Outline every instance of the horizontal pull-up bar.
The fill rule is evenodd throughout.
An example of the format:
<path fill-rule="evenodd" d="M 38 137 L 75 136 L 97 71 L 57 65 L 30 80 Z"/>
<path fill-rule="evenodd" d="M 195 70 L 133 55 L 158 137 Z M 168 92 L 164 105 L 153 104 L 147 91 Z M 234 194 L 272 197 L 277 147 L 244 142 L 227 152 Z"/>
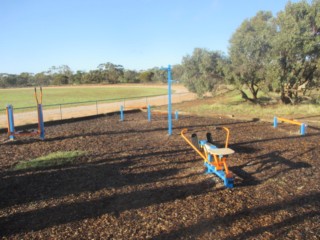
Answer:
<path fill-rule="evenodd" d="M 279 118 L 278 116 L 277 120 L 282 122 L 286 122 L 292 124 L 299 125 L 300 127 L 303 123 L 293 120 L 286 119 L 284 118 Z"/>
<path fill-rule="evenodd" d="M 306 131 L 306 126 L 308 126 L 304 123 L 303 123 L 293 120 L 282 118 L 274 117 L 273 125 L 276 129 L 278 125 L 278 121 L 296 125 L 300 126 L 300 133 L 301 135 L 305 135 Z"/>

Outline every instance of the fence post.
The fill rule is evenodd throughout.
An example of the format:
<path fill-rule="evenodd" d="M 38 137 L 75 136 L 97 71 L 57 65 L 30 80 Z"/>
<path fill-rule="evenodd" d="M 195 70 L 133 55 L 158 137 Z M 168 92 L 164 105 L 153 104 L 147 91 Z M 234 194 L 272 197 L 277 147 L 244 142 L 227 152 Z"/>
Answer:
<path fill-rule="evenodd" d="M 175 120 L 178 120 L 178 111 L 176 109 L 175 114 Z"/>

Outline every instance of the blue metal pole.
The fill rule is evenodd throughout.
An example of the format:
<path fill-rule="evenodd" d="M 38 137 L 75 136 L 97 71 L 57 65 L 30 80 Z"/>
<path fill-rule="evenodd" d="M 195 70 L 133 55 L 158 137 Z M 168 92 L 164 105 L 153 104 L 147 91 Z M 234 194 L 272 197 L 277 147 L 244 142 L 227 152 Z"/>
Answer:
<path fill-rule="evenodd" d="M 9 134 L 9 138 L 10 140 L 14 140 L 14 131 L 15 133 L 14 123 L 13 106 L 11 105 L 7 105 L 7 114 L 9 127 L 8 125 L 9 130 L 8 128 Z"/>
<path fill-rule="evenodd" d="M 178 111 L 176 109 L 175 114 L 175 120 L 178 120 Z"/>
<path fill-rule="evenodd" d="M 124 114 L 123 107 L 121 104 L 120 111 L 120 121 L 123 121 L 124 119 Z"/>
<path fill-rule="evenodd" d="M 149 104 L 148 106 L 148 120 L 150 123 L 151 119 L 151 108 Z"/>
<path fill-rule="evenodd" d="M 168 72 L 168 134 L 171 135 L 172 135 L 172 112 L 171 108 L 172 110 L 171 101 L 171 65 L 168 65 L 168 70 L 167 68 Z"/>
<path fill-rule="evenodd" d="M 277 119 L 277 117 L 274 117 L 273 126 L 275 128 L 277 128 L 278 124 Z"/>
<path fill-rule="evenodd" d="M 40 134 L 40 139 L 43 140 L 45 139 L 44 121 L 42 108 L 42 104 L 38 104 L 38 122 Z"/>
<path fill-rule="evenodd" d="M 303 122 L 301 125 L 300 132 L 301 135 L 305 135 L 306 130 L 306 126 Z"/>

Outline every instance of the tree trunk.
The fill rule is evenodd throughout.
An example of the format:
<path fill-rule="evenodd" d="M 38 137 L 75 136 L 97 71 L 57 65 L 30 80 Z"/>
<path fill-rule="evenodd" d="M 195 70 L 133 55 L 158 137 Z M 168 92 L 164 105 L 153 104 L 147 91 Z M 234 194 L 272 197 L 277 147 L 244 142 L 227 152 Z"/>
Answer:
<path fill-rule="evenodd" d="M 248 95 L 242 90 L 240 90 L 241 94 L 242 94 L 242 98 L 246 100 L 247 102 L 247 100 L 253 103 L 256 103 L 256 100 L 248 97 Z"/>
<path fill-rule="evenodd" d="M 254 87 L 256 87 L 253 81 L 252 81 L 250 85 L 248 86 L 250 90 L 251 94 L 252 92 L 253 100 L 256 101 L 257 101 L 257 95 L 259 90 L 258 86 L 257 88 Z"/>

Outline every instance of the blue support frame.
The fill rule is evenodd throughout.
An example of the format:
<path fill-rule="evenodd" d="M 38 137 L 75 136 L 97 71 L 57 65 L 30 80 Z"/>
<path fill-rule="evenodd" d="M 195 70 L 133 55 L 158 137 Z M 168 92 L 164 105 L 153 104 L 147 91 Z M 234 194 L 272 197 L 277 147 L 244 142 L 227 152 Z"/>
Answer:
<path fill-rule="evenodd" d="M 44 122 L 43 112 L 42 108 L 42 104 L 38 104 L 37 108 L 38 112 L 38 124 L 39 124 L 38 128 L 40 132 L 39 135 L 41 140 L 44 140 L 45 138 Z"/>
<path fill-rule="evenodd" d="M 223 170 L 217 170 L 215 166 L 212 165 L 207 162 L 205 162 L 204 165 L 206 168 L 206 173 L 208 174 L 212 173 L 216 175 L 221 179 L 223 180 L 224 184 L 225 187 L 229 188 L 233 188 L 234 186 L 234 178 L 228 178 Z M 208 142 L 205 140 L 200 140 L 199 143 L 199 144 L 202 148 Z M 211 154 L 208 154 L 208 161 L 211 162 L 213 161 L 213 158 Z M 218 147 L 214 145 L 211 145 L 210 148 L 215 149 Z M 219 158 L 222 158 L 224 156 L 219 156 Z"/>
<path fill-rule="evenodd" d="M 7 105 L 7 110 L 8 126 L 8 130 L 9 139 L 14 141 L 16 132 L 15 131 L 14 121 L 13 106 L 11 105 Z M 42 104 L 38 104 L 37 106 L 38 120 L 38 129 L 37 133 L 39 134 L 41 140 L 44 140 L 45 138 L 44 118 L 43 115 Z"/>
<path fill-rule="evenodd" d="M 300 128 L 300 135 L 304 135 L 306 134 L 306 130 L 307 126 L 305 123 L 301 123 Z M 273 120 L 273 127 L 276 128 L 278 127 L 278 118 L 275 116 Z"/>
<path fill-rule="evenodd" d="M 167 72 L 168 70 L 168 134 L 171 135 L 172 135 L 172 110 L 171 93 L 171 81 L 172 83 L 171 74 L 171 65 L 168 65 Z"/>
<path fill-rule="evenodd" d="M 306 131 L 306 124 L 302 123 L 300 129 L 300 133 L 301 135 L 305 135 Z"/>
<path fill-rule="evenodd" d="M 151 108 L 149 104 L 147 108 L 148 114 L 148 120 L 150 123 L 151 119 Z"/>
<path fill-rule="evenodd" d="M 120 121 L 124 121 L 124 108 L 121 104 L 120 109 Z"/>
<path fill-rule="evenodd" d="M 14 123 L 13 106 L 11 105 L 7 105 L 7 113 L 8 121 L 9 127 L 8 125 L 9 131 L 9 138 L 10 140 L 14 140 L 15 139 L 14 135 L 15 131 Z"/>
<path fill-rule="evenodd" d="M 277 117 L 274 117 L 273 126 L 275 128 L 277 128 L 278 124 Z"/>
<path fill-rule="evenodd" d="M 171 135 L 172 135 L 172 109 L 171 94 L 171 85 L 172 81 L 171 76 L 171 65 L 167 65 L 169 66 L 166 68 L 160 68 L 163 70 L 167 70 L 168 86 L 168 134 Z"/>

